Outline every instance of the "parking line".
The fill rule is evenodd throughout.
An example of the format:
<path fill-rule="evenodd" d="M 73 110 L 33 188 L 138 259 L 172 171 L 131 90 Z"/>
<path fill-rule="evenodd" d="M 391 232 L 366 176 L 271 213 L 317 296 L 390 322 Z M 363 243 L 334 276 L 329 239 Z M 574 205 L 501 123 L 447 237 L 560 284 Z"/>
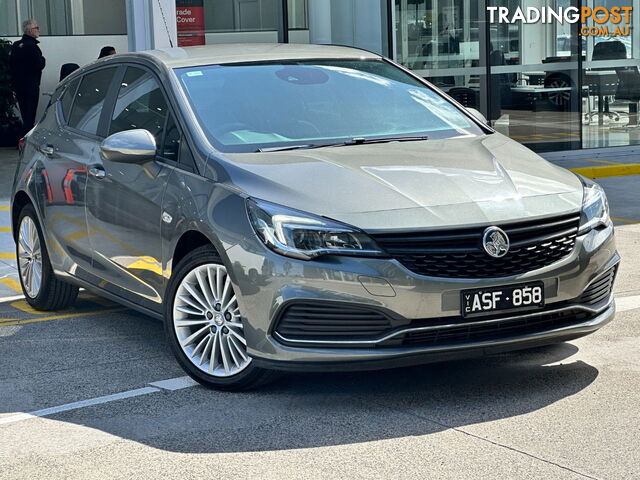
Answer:
<path fill-rule="evenodd" d="M 13 253 L 0 252 L 0 259 L 12 260 L 16 260 L 16 255 L 17 254 Z"/>
<path fill-rule="evenodd" d="M 6 233 L 10 233 L 11 232 L 11 228 L 9 227 L 0 227 L 0 232 Z"/>
<path fill-rule="evenodd" d="M 616 303 L 616 312 L 623 312 L 640 308 L 640 295 L 634 295 L 636 296 L 620 297 L 616 297 L 615 301 Z"/>
<path fill-rule="evenodd" d="M 0 206 L 0 211 L 7 211 L 9 210 L 9 206 Z"/>
<path fill-rule="evenodd" d="M 27 413 L 20 413 L 5 417 L 0 418 L 0 424 L 7 424 L 38 417 L 46 416 L 90 406 L 97 405 L 119 400 L 160 392 L 160 389 L 152 387 L 141 388 L 104 396 L 48 408 Z"/>
<path fill-rule="evenodd" d="M 111 313 L 125 311 L 128 309 L 123 307 L 124 308 L 108 309 L 97 311 L 78 313 L 58 315 L 36 318 L 13 321 L 7 320 L 0 320 L 0 327 L 8 326 L 13 325 L 20 325 L 25 324 L 42 322 L 55 320 L 75 318 L 85 316 L 92 316 L 100 314 Z"/>
<path fill-rule="evenodd" d="M 35 309 L 28 304 L 26 300 L 23 299 L 13 302 L 12 302 L 10 306 L 28 314 L 43 315 L 47 314 L 42 311 Z M 69 312 L 73 309 L 65 309 Z"/>
<path fill-rule="evenodd" d="M 149 394 L 161 392 L 162 390 L 173 391 L 189 388 L 200 385 L 188 376 L 184 376 L 155 382 L 151 382 L 145 387 L 118 393 L 52 407 L 26 413 L 18 413 L 0 418 L 0 425 L 13 423 L 39 417 L 47 416 L 63 412 L 125 399 Z"/>
<path fill-rule="evenodd" d="M 0 304 L 17 300 L 23 299 L 25 297 L 22 295 L 15 295 L 17 296 L 1 297 L 0 298 Z"/>
<path fill-rule="evenodd" d="M 7 286 L 13 290 L 17 292 L 21 292 L 22 291 L 21 286 L 17 281 L 11 278 L 0 278 L 0 283 L 1 283 Z"/>
<path fill-rule="evenodd" d="M 174 391 L 187 388 L 193 387 L 199 384 L 189 376 L 184 376 L 156 382 L 149 383 L 151 386 L 160 388 L 165 390 Z"/>
<path fill-rule="evenodd" d="M 622 164 L 618 165 L 574 168 L 568 169 L 575 173 L 580 174 L 592 179 L 622 176 L 640 175 L 640 164 Z"/>

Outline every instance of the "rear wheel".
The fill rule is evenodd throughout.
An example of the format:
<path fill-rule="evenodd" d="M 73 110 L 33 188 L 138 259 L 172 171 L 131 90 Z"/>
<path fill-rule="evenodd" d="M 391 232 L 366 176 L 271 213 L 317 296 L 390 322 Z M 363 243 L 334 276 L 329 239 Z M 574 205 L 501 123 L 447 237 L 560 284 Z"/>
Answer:
<path fill-rule="evenodd" d="M 188 254 L 179 264 L 171 280 L 167 293 L 165 308 L 165 329 L 174 354 L 185 371 L 198 382 L 210 388 L 229 390 L 240 390 L 256 387 L 271 379 L 272 373 L 255 366 L 247 352 L 243 321 L 235 293 L 226 269 L 212 246 L 203 246 Z"/>
<path fill-rule="evenodd" d="M 56 278 L 51 266 L 48 253 L 43 238 L 42 232 L 32 205 L 27 205 L 22 210 L 19 215 L 16 248 L 19 276 L 22 288 L 26 301 L 35 309 L 46 311 L 63 309 L 72 305 L 76 300 L 78 293 L 78 287 Z"/>

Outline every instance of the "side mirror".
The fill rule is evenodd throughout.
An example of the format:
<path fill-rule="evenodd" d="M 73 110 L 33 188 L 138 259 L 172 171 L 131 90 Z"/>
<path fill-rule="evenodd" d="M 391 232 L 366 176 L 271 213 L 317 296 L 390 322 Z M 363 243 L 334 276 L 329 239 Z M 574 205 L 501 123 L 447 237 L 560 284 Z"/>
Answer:
<path fill-rule="evenodd" d="M 134 129 L 115 133 L 104 140 L 100 146 L 101 153 L 104 159 L 114 162 L 135 164 L 147 162 L 154 159 L 157 151 L 156 142 L 154 137 L 148 130 L 142 129 Z"/>
<path fill-rule="evenodd" d="M 465 107 L 473 116 L 484 124 L 487 125 L 489 124 L 486 118 L 481 112 L 474 108 L 469 107 Z"/>

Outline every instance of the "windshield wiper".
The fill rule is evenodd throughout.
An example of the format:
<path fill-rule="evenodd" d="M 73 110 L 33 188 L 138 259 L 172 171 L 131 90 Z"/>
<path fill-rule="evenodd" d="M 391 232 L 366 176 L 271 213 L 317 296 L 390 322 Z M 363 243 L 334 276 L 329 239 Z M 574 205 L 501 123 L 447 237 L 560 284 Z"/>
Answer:
<path fill-rule="evenodd" d="M 428 136 L 424 135 L 422 136 L 400 136 L 394 137 L 372 138 L 353 138 L 344 142 L 328 145 L 329 146 L 342 146 L 359 145 L 366 144 L 387 143 L 396 142 L 415 141 L 419 141 L 428 140 Z"/>
<path fill-rule="evenodd" d="M 357 137 L 343 142 L 324 144 L 310 144 L 294 145 L 275 147 L 267 147 L 259 148 L 256 152 L 276 152 L 297 150 L 312 149 L 327 147 L 346 146 L 368 144 L 415 141 L 421 141 L 428 140 L 429 136 L 423 135 L 425 136 L 404 136 L 375 138 L 363 138 Z"/>

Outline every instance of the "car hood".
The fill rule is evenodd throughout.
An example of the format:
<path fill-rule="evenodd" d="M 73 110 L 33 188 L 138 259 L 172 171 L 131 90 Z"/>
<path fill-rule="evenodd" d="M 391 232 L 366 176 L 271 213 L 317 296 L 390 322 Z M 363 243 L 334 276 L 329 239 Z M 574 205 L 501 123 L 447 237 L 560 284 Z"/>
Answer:
<path fill-rule="evenodd" d="M 571 172 L 551 164 L 521 145 L 496 133 L 485 136 L 423 141 L 360 145 L 280 152 L 228 154 L 223 162 L 230 183 L 252 197 L 338 220 L 371 231 L 498 223 L 577 211 L 581 206 L 583 193 L 581 181 Z"/>

